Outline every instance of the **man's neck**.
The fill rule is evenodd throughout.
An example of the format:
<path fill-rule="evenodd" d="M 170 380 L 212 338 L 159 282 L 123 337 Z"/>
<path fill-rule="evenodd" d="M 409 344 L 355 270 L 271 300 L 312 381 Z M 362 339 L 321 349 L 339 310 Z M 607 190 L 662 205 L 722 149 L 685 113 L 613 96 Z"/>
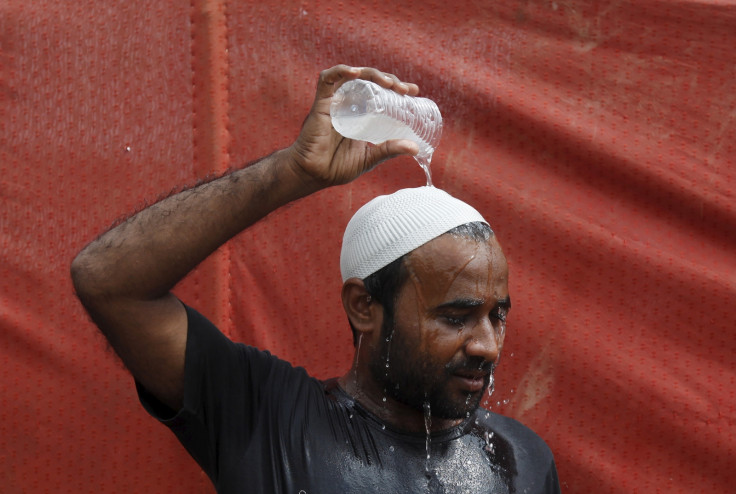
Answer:
<path fill-rule="evenodd" d="M 361 379 L 354 368 L 338 379 L 338 385 L 364 408 L 374 415 L 380 420 L 394 429 L 410 433 L 425 433 L 428 427 L 431 432 L 436 432 L 449 429 L 461 423 L 462 419 L 443 419 L 426 415 L 424 411 L 409 406 L 396 400 L 388 395 L 369 378 Z"/>

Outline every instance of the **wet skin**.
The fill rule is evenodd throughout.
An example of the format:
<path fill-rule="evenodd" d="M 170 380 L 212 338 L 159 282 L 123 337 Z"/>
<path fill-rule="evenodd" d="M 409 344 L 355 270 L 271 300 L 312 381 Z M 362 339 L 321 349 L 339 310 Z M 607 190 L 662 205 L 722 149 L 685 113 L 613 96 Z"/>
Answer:
<path fill-rule="evenodd" d="M 346 389 L 370 410 L 397 428 L 412 431 L 423 431 L 425 427 L 425 409 L 428 402 L 432 420 L 431 429 L 438 430 L 457 424 L 478 406 L 489 383 L 489 377 L 503 345 L 506 315 L 510 307 L 508 287 L 508 267 L 500 246 L 494 236 L 487 243 L 445 234 L 418 248 L 407 256 L 405 264 L 409 276 L 398 292 L 393 325 L 383 325 L 382 330 L 363 335 L 365 351 L 370 353 L 363 361 L 367 371 L 358 369 L 359 382 L 345 384 Z"/>

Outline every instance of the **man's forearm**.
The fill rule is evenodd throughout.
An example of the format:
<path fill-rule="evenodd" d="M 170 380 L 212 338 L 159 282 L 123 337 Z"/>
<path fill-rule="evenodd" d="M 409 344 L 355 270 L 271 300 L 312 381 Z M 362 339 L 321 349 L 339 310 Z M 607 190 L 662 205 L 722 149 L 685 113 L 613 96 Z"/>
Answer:
<path fill-rule="evenodd" d="M 120 296 L 148 300 L 163 296 L 190 271 L 225 242 L 275 209 L 312 191 L 309 184 L 302 183 L 289 166 L 287 150 L 281 150 L 250 166 L 194 188 L 173 195 L 143 210 L 104 234 L 85 248 L 77 257 L 72 266 L 73 276 L 80 298 Z"/>

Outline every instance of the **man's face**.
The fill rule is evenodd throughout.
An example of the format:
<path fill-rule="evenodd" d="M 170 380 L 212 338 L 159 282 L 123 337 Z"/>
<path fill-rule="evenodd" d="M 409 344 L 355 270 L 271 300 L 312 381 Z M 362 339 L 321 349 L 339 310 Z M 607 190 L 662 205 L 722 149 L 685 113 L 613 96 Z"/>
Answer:
<path fill-rule="evenodd" d="M 408 277 L 398 292 L 393 321 L 385 320 L 377 354 L 370 364 L 373 378 L 384 387 L 386 394 L 396 400 L 419 410 L 429 405 L 432 416 L 448 419 L 460 419 L 477 408 L 489 383 L 492 371 L 502 347 L 505 329 L 505 319 L 510 306 L 508 287 L 508 267 L 500 246 L 493 236 L 488 243 L 445 234 L 431 241 L 409 254 L 405 260 Z"/>

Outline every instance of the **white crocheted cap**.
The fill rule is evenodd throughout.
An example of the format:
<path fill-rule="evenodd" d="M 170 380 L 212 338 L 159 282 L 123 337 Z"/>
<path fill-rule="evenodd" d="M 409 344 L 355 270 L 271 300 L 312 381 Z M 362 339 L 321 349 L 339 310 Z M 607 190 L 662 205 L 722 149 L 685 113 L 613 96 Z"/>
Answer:
<path fill-rule="evenodd" d="M 464 202 L 435 187 L 426 186 L 416 188 L 402 189 L 392 194 L 377 197 L 367 203 L 357 211 L 347 225 L 343 239 L 340 262 L 343 282 L 352 277 L 363 279 L 397 259 L 435 238 L 460 225 L 472 222 L 482 222 L 488 224 L 479 212 Z"/>

